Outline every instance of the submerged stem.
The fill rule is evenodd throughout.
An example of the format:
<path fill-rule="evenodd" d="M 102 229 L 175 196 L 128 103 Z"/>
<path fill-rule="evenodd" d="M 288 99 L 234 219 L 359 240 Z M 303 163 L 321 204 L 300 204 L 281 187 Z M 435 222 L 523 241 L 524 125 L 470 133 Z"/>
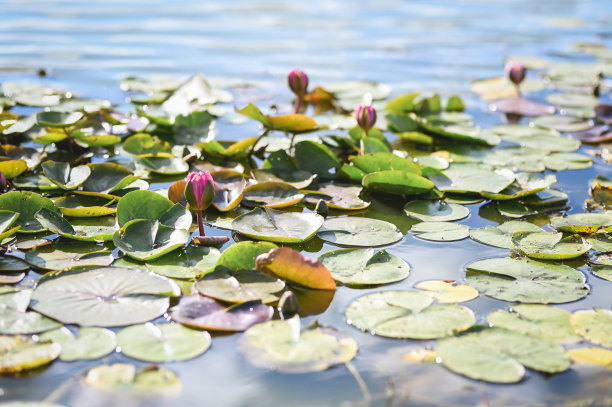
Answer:
<path fill-rule="evenodd" d="M 349 371 L 355 379 L 363 395 L 365 405 L 370 405 L 371 403 L 372 397 L 370 393 L 366 383 L 361 376 L 358 370 L 348 361 L 345 365 Z"/>

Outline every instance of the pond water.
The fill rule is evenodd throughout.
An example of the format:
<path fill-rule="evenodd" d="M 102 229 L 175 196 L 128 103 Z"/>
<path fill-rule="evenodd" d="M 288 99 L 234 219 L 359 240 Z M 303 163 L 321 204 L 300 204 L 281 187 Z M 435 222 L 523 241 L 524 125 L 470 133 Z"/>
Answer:
<path fill-rule="evenodd" d="M 312 83 L 320 84 L 361 78 L 391 84 L 394 94 L 417 90 L 462 95 L 477 124 L 486 127 L 501 123 L 500 115 L 487 112 L 486 103 L 468 90 L 471 80 L 500 75 L 506 55 L 536 55 L 552 61 L 585 61 L 589 58 L 570 50 L 573 43 L 583 41 L 612 45 L 612 2 L 598 0 L 518 1 L 400 1 L 353 2 L 334 0 L 304 2 L 235 0 L 230 2 L 210 1 L 116 0 L 83 2 L 74 0 L 3 0 L 0 4 L 0 82 L 26 80 L 62 86 L 84 96 L 108 99 L 122 106 L 128 106 L 118 84 L 126 75 L 167 74 L 185 77 L 201 71 L 208 77 L 256 83 L 264 91 L 257 104 L 275 101 L 285 110 L 291 98 L 284 81 L 288 69 L 298 67 L 308 72 Z M 589 368 L 577 368 L 549 377 L 530 370 L 522 383 L 511 385 L 484 384 L 455 375 L 439 365 L 401 363 L 406 349 L 434 343 L 386 339 L 365 333 L 345 324 L 344 309 L 359 296 L 379 290 L 411 289 L 419 281 L 434 279 L 463 280 L 465 265 L 476 259 L 507 255 L 507 250 L 485 246 L 469 239 L 447 243 L 425 242 L 408 233 L 403 240 L 387 249 L 411 264 L 411 274 L 405 281 L 381 288 L 361 290 L 340 287 L 325 314 L 305 318 L 304 324 L 316 319 L 356 339 L 361 349 L 352 363 L 366 384 L 371 399 L 367 399 L 352 373 L 344 365 L 319 373 L 288 375 L 252 367 L 237 349 L 240 335 L 214 336 L 211 350 L 194 360 L 164 365 L 178 374 L 184 386 L 180 397 L 131 399 L 129 394 L 114 395 L 80 386 L 71 379 L 97 364 L 123 362 L 145 366 L 118 353 L 94 362 L 55 362 L 46 370 L 26 378 L 0 378 L 1 400 L 51 400 L 68 406 L 145 405 L 165 406 L 188 405 L 257 406 L 261 405 L 378 406 L 571 405 L 612 405 L 612 374 Z M 568 193 L 570 212 L 582 212 L 589 181 L 597 174 L 612 177 L 611 166 L 597 159 L 591 169 L 559 172 L 556 187 Z M 571 264 L 585 272 L 593 291 L 584 299 L 558 306 L 569 311 L 612 306 L 612 284 L 590 275 L 584 261 Z M 477 323 L 485 323 L 489 311 L 506 308 L 508 303 L 482 296 L 465 304 L 477 314 Z M 239 126 L 219 125 L 217 138 L 234 140 L 258 134 L 255 124 Z M 474 228 L 496 223 L 479 216 L 480 204 L 470 205 L 471 217 L 460 222 Z M 410 222 L 394 202 L 378 202 L 373 209 L 387 216 L 396 210 L 403 226 Z M 239 94 L 233 104 L 240 108 L 249 102 L 250 93 Z M 314 251 L 331 251 L 335 246 L 314 244 Z M 40 67 L 48 71 L 46 78 L 36 77 Z"/>

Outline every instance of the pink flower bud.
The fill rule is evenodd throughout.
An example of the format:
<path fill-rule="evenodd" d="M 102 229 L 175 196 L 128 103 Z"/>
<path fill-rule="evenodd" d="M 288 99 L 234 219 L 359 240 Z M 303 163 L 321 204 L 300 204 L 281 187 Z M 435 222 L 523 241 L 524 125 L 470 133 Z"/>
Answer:
<path fill-rule="evenodd" d="M 209 172 L 192 172 L 186 177 L 185 197 L 191 209 L 198 211 L 202 211 L 208 208 L 211 204 L 214 198 L 214 182 L 212 177 Z"/>
<path fill-rule="evenodd" d="M 523 81 L 526 75 L 526 70 L 524 66 L 521 62 L 513 61 L 509 61 L 506 65 L 505 69 L 508 77 L 513 83 L 517 86 Z"/>
<path fill-rule="evenodd" d="M 289 72 L 288 77 L 288 84 L 291 90 L 299 97 L 301 97 L 307 93 L 308 83 L 308 77 L 302 70 L 294 69 Z"/>
<path fill-rule="evenodd" d="M 366 133 L 373 127 L 375 123 L 377 118 L 375 109 L 369 105 L 359 105 L 356 110 L 356 117 L 358 124 Z"/>

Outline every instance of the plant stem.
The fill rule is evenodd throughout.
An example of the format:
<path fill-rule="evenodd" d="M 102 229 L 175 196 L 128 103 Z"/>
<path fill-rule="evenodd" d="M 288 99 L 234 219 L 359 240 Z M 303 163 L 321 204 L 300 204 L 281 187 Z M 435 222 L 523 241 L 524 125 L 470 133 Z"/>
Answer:
<path fill-rule="evenodd" d="M 254 153 L 256 145 L 258 144 L 261 139 L 269 133 L 270 129 L 266 128 L 264 128 L 264 130 L 260 135 L 255 142 L 251 147 L 248 153 L 248 157 L 249 157 Z"/>
<path fill-rule="evenodd" d="M 197 219 L 199 231 L 200 236 L 205 236 L 204 228 L 203 223 L 202 211 L 197 211 Z"/>
<path fill-rule="evenodd" d="M 295 101 L 294 108 L 294 113 L 297 114 L 301 111 L 300 110 L 302 102 L 302 98 L 301 96 L 297 96 Z"/>

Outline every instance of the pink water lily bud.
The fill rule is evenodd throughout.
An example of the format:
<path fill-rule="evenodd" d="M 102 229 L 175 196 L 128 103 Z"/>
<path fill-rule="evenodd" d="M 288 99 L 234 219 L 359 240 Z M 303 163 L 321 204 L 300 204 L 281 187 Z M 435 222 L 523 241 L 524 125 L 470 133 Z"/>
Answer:
<path fill-rule="evenodd" d="M 309 82 L 308 77 L 302 70 L 294 69 L 289 72 L 288 77 L 288 84 L 290 88 L 298 97 L 302 97 L 307 93 L 308 83 Z"/>
<path fill-rule="evenodd" d="M 517 86 L 523 81 L 526 75 L 526 70 L 524 66 L 521 62 L 515 61 L 509 61 L 506 65 L 505 69 L 508 77 L 513 83 Z"/>
<path fill-rule="evenodd" d="M 191 209 L 197 211 L 202 211 L 207 209 L 212 203 L 214 196 L 214 182 L 210 172 L 192 172 L 187 177 L 184 195 Z"/>
<path fill-rule="evenodd" d="M 369 105 L 359 105 L 356 110 L 356 118 L 359 126 L 364 130 L 367 136 L 368 131 L 373 127 L 375 123 L 377 118 L 375 109 Z"/>

